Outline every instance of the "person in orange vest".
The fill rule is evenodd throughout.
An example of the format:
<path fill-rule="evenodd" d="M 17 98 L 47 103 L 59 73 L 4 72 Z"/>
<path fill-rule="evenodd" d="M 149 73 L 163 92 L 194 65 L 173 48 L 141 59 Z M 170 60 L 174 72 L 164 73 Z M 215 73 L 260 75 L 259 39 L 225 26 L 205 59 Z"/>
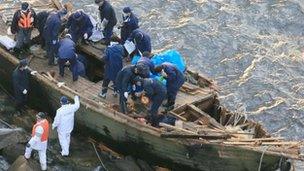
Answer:
<path fill-rule="evenodd" d="M 11 32 L 12 34 L 16 34 L 16 45 L 14 49 L 14 51 L 16 54 L 20 53 L 21 50 L 29 50 L 31 37 L 31 33 L 33 28 L 34 28 L 34 24 L 36 16 L 36 14 L 35 12 L 26 1 L 21 4 L 21 9 L 17 10 L 14 15 L 13 18 L 11 28 Z"/>
<path fill-rule="evenodd" d="M 33 149 L 38 151 L 41 168 L 41 170 L 47 170 L 46 152 L 47 148 L 47 144 L 49 132 L 49 123 L 46 118 L 46 114 L 42 112 L 39 112 L 36 116 L 37 121 L 35 125 L 33 126 L 32 131 L 32 137 L 28 143 L 27 143 L 24 156 L 27 160 L 28 159 L 31 157 L 31 153 Z"/>

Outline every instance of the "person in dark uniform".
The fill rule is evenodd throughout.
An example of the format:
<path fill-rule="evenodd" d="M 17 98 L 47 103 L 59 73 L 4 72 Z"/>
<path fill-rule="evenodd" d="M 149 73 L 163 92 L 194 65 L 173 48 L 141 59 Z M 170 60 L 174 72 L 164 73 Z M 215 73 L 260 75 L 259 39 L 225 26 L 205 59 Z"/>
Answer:
<path fill-rule="evenodd" d="M 124 44 L 127 39 L 130 35 L 135 29 L 139 28 L 138 23 L 138 19 L 133 13 L 130 7 L 127 7 L 123 8 L 123 21 L 120 27 L 119 27 L 121 30 L 121 44 Z"/>

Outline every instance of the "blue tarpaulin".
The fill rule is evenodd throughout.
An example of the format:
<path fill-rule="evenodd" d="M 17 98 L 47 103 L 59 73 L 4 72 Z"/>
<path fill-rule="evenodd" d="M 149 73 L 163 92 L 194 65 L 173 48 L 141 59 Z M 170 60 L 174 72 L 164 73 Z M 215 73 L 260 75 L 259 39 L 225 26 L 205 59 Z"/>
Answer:
<path fill-rule="evenodd" d="M 154 55 L 151 59 L 155 66 L 157 66 L 165 62 L 169 62 L 173 64 L 182 72 L 184 72 L 186 68 L 186 66 L 185 62 L 183 58 L 177 50 L 168 50 L 159 54 Z M 134 56 L 131 62 L 132 64 L 136 64 L 140 57 L 141 56 Z"/>

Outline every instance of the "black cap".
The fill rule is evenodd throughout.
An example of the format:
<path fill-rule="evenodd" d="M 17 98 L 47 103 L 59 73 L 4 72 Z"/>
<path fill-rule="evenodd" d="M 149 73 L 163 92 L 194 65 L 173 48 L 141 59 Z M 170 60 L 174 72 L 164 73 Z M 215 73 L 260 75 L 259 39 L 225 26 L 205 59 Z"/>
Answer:
<path fill-rule="evenodd" d="M 20 67 L 24 67 L 28 65 L 28 63 L 27 59 L 22 59 L 21 61 L 20 59 L 19 66 Z"/>
<path fill-rule="evenodd" d="M 98 4 L 101 2 L 105 1 L 103 0 L 95 0 L 95 3 Z"/>
<path fill-rule="evenodd" d="M 28 10 L 29 6 L 30 5 L 26 2 L 23 2 L 21 5 L 21 10 L 25 11 Z"/>
<path fill-rule="evenodd" d="M 46 114 L 43 112 L 39 112 L 36 116 L 36 118 L 42 119 L 46 119 Z"/>

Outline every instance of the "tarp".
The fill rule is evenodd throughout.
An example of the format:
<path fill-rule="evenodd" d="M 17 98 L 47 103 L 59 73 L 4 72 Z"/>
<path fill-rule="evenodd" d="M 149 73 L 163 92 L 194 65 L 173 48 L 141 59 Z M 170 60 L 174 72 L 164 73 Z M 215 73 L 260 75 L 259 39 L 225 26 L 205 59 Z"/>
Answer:
<path fill-rule="evenodd" d="M 154 55 L 151 59 L 155 66 L 161 65 L 161 64 L 165 62 L 169 62 L 173 64 L 182 72 L 184 72 L 186 69 L 186 64 L 183 58 L 177 50 L 168 50 L 159 54 Z M 140 57 L 141 56 L 134 56 L 131 62 L 132 64 L 136 64 Z"/>
<path fill-rule="evenodd" d="M 97 26 L 98 26 L 98 22 L 92 17 L 94 16 L 89 15 L 90 20 L 92 24 L 94 27 L 92 30 L 92 34 L 89 38 L 89 40 L 94 41 L 92 42 L 97 42 L 103 39 L 104 37 L 103 33 L 102 32 Z"/>

